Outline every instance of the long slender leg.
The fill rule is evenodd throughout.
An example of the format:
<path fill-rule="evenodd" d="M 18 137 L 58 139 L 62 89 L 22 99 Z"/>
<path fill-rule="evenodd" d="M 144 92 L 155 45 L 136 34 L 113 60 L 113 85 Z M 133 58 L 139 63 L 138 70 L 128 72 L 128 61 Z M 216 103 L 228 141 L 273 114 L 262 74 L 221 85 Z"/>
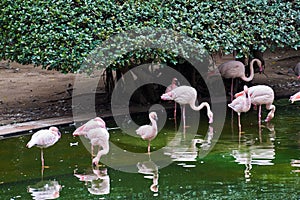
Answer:
<path fill-rule="evenodd" d="M 185 105 L 183 105 L 183 113 L 182 111 L 183 115 L 183 131 L 185 134 L 186 130 L 185 132 L 186 127 L 186 123 L 185 110 Z"/>
<path fill-rule="evenodd" d="M 239 135 L 241 132 L 241 124 L 240 117 L 240 113 L 238 113 L 238 121 L 239 131 Z"/>
<path fill-rule="evenodd" d="M 150 140 L 148 140 L 148 154 L 150 154 Z"/>
<path fill-rule="evenodd" d="M 259 126 L 261 123 L 261 105 L 259 105 L 258 119 Z"/>
<path fill-rule="evenodd" d="M 241 126 L 240 117 L 240 113 L 238 113 L 238 120 L 239 134 L 239 143 L 240 145 L 241 133 Z"/>
<path fill-rule="evenodd" d="M 233 88 L 234 82 L 234 78 L 232 78 L 231 87 L 231 103 L 233 100 Z"/>
<path fill-rule="evenodd" d="M 174 120 L 176 120 L 177 107 L 177 103 L 175 101 L 174 106 Z"/>
<path fill-rule="evenodd" d="M 43 148 L 41 148 L 41 156 L 42 168 L 44 168 L 44 161 L 43 152 Z"/>

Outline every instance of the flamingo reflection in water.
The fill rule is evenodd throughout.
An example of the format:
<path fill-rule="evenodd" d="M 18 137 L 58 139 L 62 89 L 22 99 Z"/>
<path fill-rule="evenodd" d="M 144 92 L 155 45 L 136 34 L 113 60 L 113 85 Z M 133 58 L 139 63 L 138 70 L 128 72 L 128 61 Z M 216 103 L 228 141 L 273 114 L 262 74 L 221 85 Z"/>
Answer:
<path fill-rule="evenodd" d="M 61 185 L 55 180 L 50 180 L 46 181 L 41 181 L 34 185 L 28 186 L 27 192 L 31 193 L 32 199 L 36 200 L 49 199 L 56 199 L 60 197 Z"/>
<path fill-rule="evenodd" d="M 149 156 L 149 160 L 137 163 L 138 172 L 145 175 L 144 178 L 151 179 L 153 180 L 152 185 L 151 183 L 150 189 L 151 191 L 157 193 L 158 191 L 158 180 L 159 178 L 158 167 L 151 159 L 150 154 Z"/>
<path fill-rule="evenodd" d="M 205 139 L 197 138 L 192 134 L 186 134 L 186 135 L 179 132 L 173 137 L 175 138 L 170 138 L 167 146 L 164 147 L 164 154 L 170 156 L 172 160 L 176 162 L 183 167 L 187 168 L 191 167 L 195 167 L 194 161 L 195 162 L 200 150 L 205 151 L 209 150 L 213 138 L 214 132 L 213 126 L 209 125 Z"/>
<path fill-rule="evenodd" d="M 78 178 L 80 182 L 81 181 L 86 183 L 85 184 L 88 188 L 89 193 L 93 194 L 94 195 L 105 195 L 110 193 L 110 178 L 107 172 L 107 168 L 101 168 L 103 169 L 96 168 L 94 169 L 93 167 L 92 171 L 85 174 L 81 174 L 77 173 L 74 172 L 74 176 Z"/>
<path fill-rule="evenodd" d="M 273 161 L 275 158 L 275 147 L 274 143 L 275 139 L 275 132 L 274 125 L 269 123 L 267 123 L 266 128 L 268 129 L 269 133 L 266 138 L 266 141 L 264 142 L 260 139 L 258 144 L 256 144 L 257 141 L 252 134 L 248 134 L 243 136 L 243 142 L 241 146 L 239 143 L 239 148 L 235 150 L 232 151 L 232 155 L 235 159 L 236 163 L 245 165 L 244 175 L 247 182 L 251 180 L 251 172 L 250 172 L 253 166 L 254 165 L 263 166 L 274 165 Z M 262 130 L 259 131 L 262 132 Z"/>

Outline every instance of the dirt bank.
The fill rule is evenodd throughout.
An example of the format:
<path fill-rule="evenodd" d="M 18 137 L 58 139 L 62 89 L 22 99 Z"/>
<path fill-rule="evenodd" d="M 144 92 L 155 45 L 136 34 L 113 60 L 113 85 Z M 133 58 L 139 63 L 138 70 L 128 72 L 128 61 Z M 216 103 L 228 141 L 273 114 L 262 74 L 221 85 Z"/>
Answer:
<path fill-rule="evenodd" d="M 72 116 L 72 96 L 71 92 L 73 87 L 75 76 L 74 74 L 63 74 L 56 71 L 49 71 L 30 65 L 21 65 L 17 63 L 11 63 L 7 67 L 7 62 L 3 61 L 0 64 L 0 109 L 1 113 L 0 120 L 0 125 L 48 118 L 62 116 Z M 265 72 L 267 76 L 260 74 L 256 74 L 252 84 L 266 84 L 272 87 L 275 92 L 276 98 L 287 97 L 300 90 L 300 82 L 294 74 L 288 72 L 291 67 L 295 66 L 297 62 L 300 62 L 300 51 L 281 49 L 274 52 L 265 52 L 264 55 L 266 66 Z M 218 64 L 227 60 L 231 60 L 233 56 L 225 56 L 218 60 Z M 106 104 L 106 111 L 109 107 L 109 104 Z"/>

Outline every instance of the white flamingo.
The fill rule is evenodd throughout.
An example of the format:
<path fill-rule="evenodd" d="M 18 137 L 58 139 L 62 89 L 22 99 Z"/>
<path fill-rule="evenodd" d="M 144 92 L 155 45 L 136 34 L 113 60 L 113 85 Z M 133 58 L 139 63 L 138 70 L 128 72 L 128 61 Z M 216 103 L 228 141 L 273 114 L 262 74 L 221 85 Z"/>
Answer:
<path fill-rule="evenodd" d="M 158 119 L 156 112 L 153 112 L 149 113 L 149 118 L 151 122 L 151 125 L 144 125 L 139 127 L 136 131 L 137 134 L 140 135 L 143 140 L 148 140 L 148 153 L 150 153 L 150 146 L 151 140 L 152 140 L 156 137 L 158 132 L 157 127 L 157 122 L 156 122 Z"/>
<path fill-rule="evenodd" d="M 165 93 L 167 93 L 171 91 L 179 86 L 179 82 L 178 82 L 177 78 L 173 78 L 171 84 L 166 88 Z M 176 101 L 175 103 L 174 101 L 174 119 L 176 120 L 177 105 Z"/>
<path fill-rule="evenodd" d="M 235 99 L 229 104 L 227 105 L 231 108 L 236 112 L 237 112 L 238 116 L 238 121 L 239 133 L 241 133 L 241 127 L 240 116 L 241 112 L 248 112 L 250 110 L 251 106 L 251 100 L 248 93 L 248 88 L 245 84 L 244 88 L 243 95 L 240 96 Z"/>
<path fill-rule="evenodd" d="M 106 128 L 106 124 L 105 123 L 100 117 L 96 117 L 96 118 L 90 120 L 86 123 L 78 128 L 73 132 L 73 136 L 84 136 L 88 139 L 90 140 L 91 146 L 91 152 L 93 155 L 93 147 L 96 146 L 100 146 L 98 147 L 102 149 L 98 151 L 97 155 L 93 158 L 92 163 L 97 166 L 102 155 L 106 155 L 109 151 L 109 134 Z"/>
<path fill-rule="evenodd" d="M 255 85 L 257 86 L 253 86 L 248 89 L 248 93 L 251 99 L 251 103 L 256 106 L 259 105 L 258 120 L 259 125 L 261 122 L 261 105 L 265 104 L 266 105 L 266 109 L 270 111 L 267 116 L 265 120 L 265 122 L 269 122 L 274 116 L 276 108 L 274 104 L 273 106 L 274 96 L 274 92 L 272 88 L 266 85 Z M 237 97 L 241 95 L 243 95 L 243 91 L 236 94 L 235 93 L 235 97 Z"/>
<path fill-rule="evenodd" d="M 213 121 L 213 113 L 210 108 L 210 105 L 206 102 L 202 102 L 199 106 L 195 106 L 195 103 L 197 99 L 197 91 L 193 87 L 187 86 L 179 86 L 171 91 L 162 95 L 161 98 L 163 100 L 173 100 L 183 106 L 182 111 L 182 115 L 184 126 L 185 128 L 185 105 L 188 104 L 189 104 L 192 109 L 196 111 L 198 111 L 205 107 L 207 108 L 207 115 L 209 119 L 209 123 L 212 123 Z"/>
<path fill-rule="evenodd" d="M 33 134 L 30 141 L 28 142 L 26 146 L 29 148 L 30 148 L 34 146 L 41 148 L 41 156 L 42 168 L 46 167 L 44 165 L 43 149 L 49 147 L 53 145 L 61 138 L 61 134 L 58 128 L 56 127 L 50 127 L 49 130 L 40 130 Z"/>
<path fill-rule="evenodd" d="M 238 61 L 229 61 L 221 64 L 218 68 L 221 75 L 223 77 L 227 79 L 231 78 L 232 79 L 231 88 L 231 102 L 233 99 L 233 82 L 235 78 L 240 78 L 245 81 L 248 82 L 254 79 L 254 70 L 253 65 L 255 61 L 258 65 L 261 73 L 263 70 L 263 69 L 261 61 L 258 59 L 253 59 L 250 63 L 250 73 L 249 77 L 246 77 L 245 74 L 245 66 L 242 62 Z"/>

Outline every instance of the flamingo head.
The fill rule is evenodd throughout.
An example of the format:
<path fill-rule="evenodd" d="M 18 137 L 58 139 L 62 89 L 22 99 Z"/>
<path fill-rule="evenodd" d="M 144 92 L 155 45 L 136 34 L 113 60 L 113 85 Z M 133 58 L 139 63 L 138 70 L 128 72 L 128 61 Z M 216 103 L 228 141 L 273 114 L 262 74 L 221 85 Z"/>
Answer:
<path fill-rule="evenodd" d="M 156 122 L 158 120 L 157 113 L 155 112 L 151 112 L 149 115 L 149 116 L 150 119 L 154 119 Z"/>
<path fill-rule="evenodd" d="M 264 71 L 264 67 L 261 61 L 260 61 L 258 58 L 257 63 L 259 67 L 259 73 L 263 73 Z"/>
<path fill-rule="evenodd" d="M 73 132 L 73 136 L 77 136 L 84 135 L 87 133 L 83 130 L 85 129 L 85 125 L 83 125 L 78 128 Z"/>
<path fill-rule="evenodd" d="M 50 127 L 49 130 L 53 133 L 58 135 L 60 139 L 61 135 L 61 134 L 58 128 L 56 127 Z"/>
<path fill-rule="evenodd" d="M 298 101 L 300 100 L 300 92 L 299 92 L 295 94 L 290 97 L 289 101 L 291 101 L 291 103 L 295 103 L 293 102 Z"/>
<path fill-rule="evenodd" d="M 173 78 L 172 80 L 172 84 L 177 86 L 181 85 L 180 84 L 177 78 Z"/>

